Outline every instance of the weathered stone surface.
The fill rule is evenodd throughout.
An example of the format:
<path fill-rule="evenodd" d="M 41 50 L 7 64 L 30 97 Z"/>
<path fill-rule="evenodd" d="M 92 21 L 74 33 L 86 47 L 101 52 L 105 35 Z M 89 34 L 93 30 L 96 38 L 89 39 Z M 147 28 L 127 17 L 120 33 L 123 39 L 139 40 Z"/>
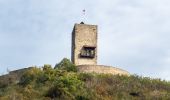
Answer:
<path fill-rule="evenodd" d="M 97 64 L 97 25 L 93 25 L 81 24 L 75 24 L 72 34 L 72 56 L 71 54 L 72 58 L 71 56 L 72 59 L 71 59 L 74 64 L 77 65 L 89 64 L 90 65 L 95 65 Z M 83 47 L 84 45 L 85 47 L 85 45 L 93 47 L 96 47 L 95 50 L 95 57 L 93 58 L 82 58 L 80 57 L 80 53 Z"/>
<path fill-rule="evenodd" d="M 74 64 L 78 67 L 80 73 L 81 72 L 86 72 L 88 73 L 93 72 L 98 73 L 111 74 L 130 75 L 129 72 L 126 71 L 115 67 L 101 65 L 97 65 L 97 39 L 98 35 L 97 25 L 89 25 L 82 23 L 80 24 L 75 24 L 72 34 L 72 46 L 71 59 Z M 84 46 L 95 47 L 95 56 L 92 56 L 95 58 L 83 58 L 80 56 L 81 52 L 81 51 Z"/>
<path fill-rule="evenodd" d="M 79 65 L 78 67 L 77 65 L 79 72 L 90 73 L 94 72 L 95 73 L 111 74 L 115 75 L 119 74 L 120 75 L 128 75 L 129 77 L 130 73 L 126 71 L 119 68 L 109 66 L 101 65 Z"/>

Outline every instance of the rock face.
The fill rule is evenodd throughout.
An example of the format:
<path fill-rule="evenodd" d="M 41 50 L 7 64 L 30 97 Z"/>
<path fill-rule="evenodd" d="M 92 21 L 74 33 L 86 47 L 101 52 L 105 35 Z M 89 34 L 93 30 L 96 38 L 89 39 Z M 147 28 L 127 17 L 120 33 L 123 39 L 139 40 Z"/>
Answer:
<path fill-rule="evenodd" d="M 119 74 L 117 75 L 128 75 L 129 77 L 130 73 L 124 70 L 114 67 L 102 65 L 79 65 L 78 67 L 77 65 L 79 72 L 90 73 L 94 72 L 95 73 L 111 74 L 115 75 Z"/>

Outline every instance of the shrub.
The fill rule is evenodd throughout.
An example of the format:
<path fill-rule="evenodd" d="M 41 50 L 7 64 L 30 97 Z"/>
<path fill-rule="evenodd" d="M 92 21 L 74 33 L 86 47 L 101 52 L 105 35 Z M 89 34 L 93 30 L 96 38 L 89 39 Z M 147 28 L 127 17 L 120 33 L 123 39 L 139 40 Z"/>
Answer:
<path fill-rule="evenodd" d="M 69 59 L 65 58 L 61 61 L 61 62 L 55 65 L 54 69 L 67 70 L 65 71 L 71 72 L 69 71 L 77 72 L 77 68 Z"/>
<path fill-rule="evenodd" d="M 50 70 L 52 70 L 52 66 L 49 64 L 44 64 L 43 69 L 43 71 Z"/>
<path fill-rule="evenodd" d="M 37 68 L 35 67 L 27 71 L 21 76 L 19 84 L 25 86 L 36 80 L 39 74 L 42 72 L 40 68 Z"/>
<path fill-rule="evenodd" d="M 21 74 L 21 78 L 19 82 L 19 84 L 9 80 L 13 80 L 13 76 L 4 77 L 0 77 L 0 100 L 9 100 L 13 99 L 22 100 L 20 99 L 27 100 L 31 100 L 29 99 L 36 100 L 79 100 L 127 100 L 169 100 L 170 98 L 170 82 L 159 80 L 161 79 L 152 79 L 147 77 L 143 77 L 135 75 L 129 76 L 124 76 L 107 74 L 87 73 L 76 73 L 77 70 L 75 65 L 72 64 L 69 59 L 64 58 L 60 63 L 55 66 L 55 69 L 52 68 L 51 65 L 45 64 L 42 69 L 34 67 L 24 73 Z"/>
<path fill-rule="evenodd" d="M 54 84 L 49 90 L 46 95 L 47 96 L 51 98 L 55 98 L 67 100 L 68 99 L 73 99 L 77 98 L 79 100 L 81 99 L 79 98 L 86 98 L 84 94 L 88 92 L 85 90 L 85 86 L 83 81 L 79 80 L 77 74 L 72 73 L 68 73 L 63 76 L 57 78 L 59 79 L 56 79 Z M 84 100 L 86 99 L 82 99 Z"/>

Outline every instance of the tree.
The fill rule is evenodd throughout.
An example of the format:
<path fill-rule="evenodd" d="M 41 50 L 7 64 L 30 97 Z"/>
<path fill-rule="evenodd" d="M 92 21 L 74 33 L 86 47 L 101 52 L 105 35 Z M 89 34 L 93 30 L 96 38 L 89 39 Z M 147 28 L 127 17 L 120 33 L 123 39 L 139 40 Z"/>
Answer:
<path fill-rule="evenodd" d="M 76 67 L 69 59 L 65 58 L 61 61 L 61 62 L 55 65 L 54 69 L 56 69 L 65 70 L 69 72 L 70 71 L 77 72 L 77 68 Z"/>

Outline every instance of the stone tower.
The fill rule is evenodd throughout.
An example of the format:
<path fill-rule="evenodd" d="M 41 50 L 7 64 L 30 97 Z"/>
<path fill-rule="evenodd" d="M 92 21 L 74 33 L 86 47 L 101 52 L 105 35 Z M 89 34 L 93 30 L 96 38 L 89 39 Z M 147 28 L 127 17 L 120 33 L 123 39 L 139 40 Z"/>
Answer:
<path fill-rule="evenodd" d="M 72 62 L 76 65 L 96 65 L 97 63 L 97 25 L 90 25 L 84 24 L 82 21 L 80 24 L 76 24 L 75 23 L 74 28 L 72 32 L 72 45 L 71 58 Z"/>

